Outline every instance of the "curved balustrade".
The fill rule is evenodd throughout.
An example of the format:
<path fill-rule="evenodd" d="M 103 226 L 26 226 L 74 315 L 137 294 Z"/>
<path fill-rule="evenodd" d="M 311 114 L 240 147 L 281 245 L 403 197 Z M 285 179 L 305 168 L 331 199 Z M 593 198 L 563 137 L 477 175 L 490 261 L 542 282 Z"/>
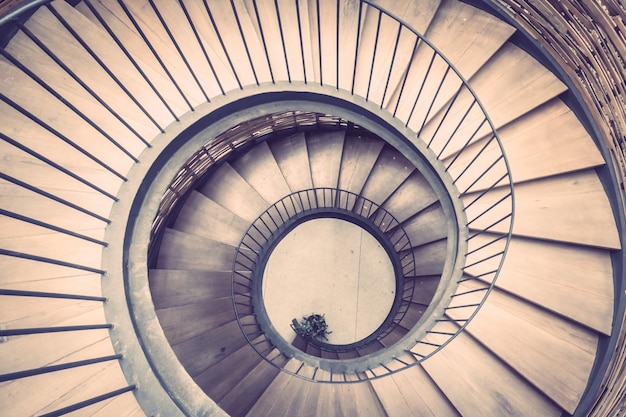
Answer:
<path fill-rule="evenodd" d="M 398 220 L 390 213 L 372 201 L 345 190 L 326 188 L 317 188 L 295 192 L 286 196 L 271 206 L 253 222 L 243 237 L 236 253 L 233 268 L 233 302 L 239 325 L 247 340 L 260 355 L 265 356 L 255 346 L 259 335 L 254 326 L 246 322 L 250 318 L 254 319 L 263 331 L 264 341 L 280 345 L 279 349 L 290 357 L 295 351 L 273 330 L 265 310 L 261 288 L 265 266 L 268 257 L 277 243 L 296 226 L 307 220 L 324 217 L 343 219 L 354 223 L 369 231 L 381 243 L 392 260 L 396 281 L 395 300 L 387 317 L 375 332 L 362 340 L 344 345 L 334 345 L 312 341 L 318 349 L 334 352 L 343 352 L 362 349 L 374 342 L 385 338 L 403 319 L 413 298 L 415 285 L 413 278 L 415 273 L 415 255 L 410 251 L 412 247 L 409 237 Z"/>

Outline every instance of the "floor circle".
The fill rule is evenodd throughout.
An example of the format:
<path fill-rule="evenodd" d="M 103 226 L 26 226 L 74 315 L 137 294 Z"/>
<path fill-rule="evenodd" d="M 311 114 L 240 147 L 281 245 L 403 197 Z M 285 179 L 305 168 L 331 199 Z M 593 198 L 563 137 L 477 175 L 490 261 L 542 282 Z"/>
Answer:
<path fill-rule="evenodd" d="M 360 341 L 376 331 L 388 316 L 395 298 L 396 284 L 393 265 L 386 251 L 377 239 L 364 229 L 348 221 L 332 218 L 317 218 L 298 225 L 279 242 L 270 254 L 264 271 L 262 293 L 264 305 L 269 319 L 275 329 L 286 341 L 291 342 L 296 336 L 290 325 L 291 321 L 310 314 L 323 314 L 331 332 L 327 342 L 333 344 L 348 344 Z"/>

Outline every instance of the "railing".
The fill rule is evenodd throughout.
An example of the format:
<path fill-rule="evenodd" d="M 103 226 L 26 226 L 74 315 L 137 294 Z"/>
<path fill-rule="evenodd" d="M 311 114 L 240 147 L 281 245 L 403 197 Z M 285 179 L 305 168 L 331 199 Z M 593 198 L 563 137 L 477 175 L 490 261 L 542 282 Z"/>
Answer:
<path fill-rule="evenodd" d="M 248 342 L 254 347 L 261 335 L 267 344 L 281 339 L 270 324 L 263 301 L 261 285 L 267 260 L 278 240 L 300 223 L 307 220 L 324 217 L 337 218 L 353 222 L 369 231 L 385 249 L 394 266 L 395 284 L 395 299 L 388 315 L 378 329 L 364 339 L 350 344 L 334 345 L 322 343 L 314 343 L 318 349 L 333 352 L 357 351 L 385 338 L 403 319 L 413 299 L 415 284 L 415 260 L 410 240 L 400 223 L 393 215 L 372 201 L 349 191 L 331 188 L 318 188 L 298 191 L 288 195 L 272 205 L 252 223 L 243 237 L 236 253 L 233 268 L 233 303 L 239 325 Z M 295 352 L 284 339 L 278 348 L 282 353 Z M 412 322 L 407 324 L 411 328 L 416 322 Z M 258 334 L 257 327 L 263 330 Z M 263 356 L 262 352 L 256 351 Z"/>
<path fill-rule="evenodd" d="M 512 231 L 514 202 L 513 183 L 505 154 L 494 125 L 471 87 L 456 68 L 424 37 L 405 23 L 367 0 L 360 0 L 356 14 L 344 14 L 341 0 L 334 2 L 315 1 L 315 8 L 306 10 L 298 3 L 277 2 L 271 19 L 260 14 L 255 0 L 249 14 L 257 28 L 264 59 L 252 54 L 250 41 L 233 3 L 232 13 L 237 30 L 229 33 L 243 49 L 235 51 L 231 43 L 225 42 L 224 24 L 216 21 L 212 7 L 207 1 L 203 3 L 203 12 L 219 40 L 219 55 L 225 57 L 238 89 L 244 89 L 246 85 L 279 84 L 286 90 L 292 84 L 316 85 L 346 92 L 376 105 L 384 116 L 397 121 L 415 132 L 409 139 L 415 146 L 415 151 L 433 154 L 442 164 L 440 175 L 448 176 L 461 201 L 467 222 L 461 228 L 469 231 L 465 244 L 467 257 L 450 304 L 426 337 L 414 341 L 416 348 L 406 349 L 412 359 L 404 364 L 413 364 L 429 357 L 448 343 L 468 325 L 492 289 L 505 257 Z M 232 155 L 256 139 L 278 131 L 288 131 L 304 125 L 319 126 L 319 119 L 327 119 L 339 126 L 348 123 L 330 115 L 308 114 L 295 112 L 272 115 L 237 126 L 211 140 L 184 165 L 163 197 L 159 212 L 153 223 L 151 251 L 157 250 L 159 237 L 194 183 L 228 155 Z M 190 29 L 195 33 L 199 51 L 211 68 L 214 57 L 203 47 L 194 19 L 181 2 Z M 303 46 L 311 34 L 303 32 L 303 13 L 308 13 L 309 28 L 315 40 L 308 49 Z M 222 95 L 228 95 L 224 86 L 229 81 L 214 74 Z M 234 65 L 233 56 L 244 56 L 245 64 Z M 191 66 L 187 66 L 193 79 L 199 79 Z M 169 32 L 166 19 L 159 19 L 165 30 Z M 296 28 L 298 36 L 283 36 Z M 280 26 L 271 31 L 265 29 L 276 23 Z M 150 6 L 159 14 L 157 6 L 151 2 Z M 185 55 L 178 46 L 179 55 Z M 244 80 L 248 74 L 248 84 Z"/>
<path fill-rule="evenodd" d="M 503 261 L 511 234 L 513 215 L 513 187 L 507 161 L 495 127 L 471 87 L 456 68 L 424 37 L 404 22 L 367 0 L 354 3 L 355 13 L 346 14 L 343 1 L 315 1 L 312 8 L 304 8 L 299 1 L 278 0 L 270 14 L 259 13 L 256 0 L 248 12 L 257 35 L 255 46 L 241 21 L 241 11 L 231 2 L 232 27 L 215 17 L 226 12 L 205 0 L 190 14 L 191 1 L 180 0 L 177 5 L 185 19 L 177 20 L 195 35 L 184 44 L 177 40 L 167 14 L 153 0 L 145 7 L 153 12 L 174 53 L 182 62 L 182 69 L 209 103 L 215 96 L 228 95 L 229 90 L 276 83 L 284 91 L 291 85 L 314 85 L 329 93 L 338 90 L 377 106 L 382 116 L 414 131 L 407 139 L 414 144 L 416 154 L 422 150 L 436 156 L 442 165 L 442 175 L 449 176 L 463 203 L 468 228 L 466 274 L 458 283 L 463 292 L 454 294 L 452 303 L 428 337 L 414 341 L 420 347 L 405 351 L 412 359 L 394 358 L 393 362 L 382 365 L 382 371 L 368 370 L 376 376 L 396 366 L 407 366 L 433 354 L 467 325 L 493 286 Z M 211 140 L 184 165 L 163 197 L 160 211 L 154 220 L 151 246 L 156 243 L 176 208 L 195 182 L 226 156 L 239 150 L 256 139 L 272 133 L 305 127 L 346 126 L 350 123 L 335 116 L 295 112 L 272 115 L 238 126 Z M 101 138 L 119 149 L 121 157 L 137 162 L 138 148 L 149 147 L 149 139 L 137 134 L 114 107 L 94 91 L 17 18 L 19 13 L 0 21 L 1 26 L 21 31 L 59 67 L 63 74 L 85 89 L 86 95 L 97 102 L 128 131 L 136 149 L 132 152 L 65 98 L 57 89 L 35 74 L 14 55 L 2 48 L 3 56 L 61 103 L 67 111 L 97 131 Z M 119 0 L 119 4 L 133 29 L 144 41 L 155 61 L 187 106 L 182 112 L 195 111 L 192 101 L 183 90 L 177 77 L 182 75 L 173 71 L 143 29 L 129 2 Z M 145 82 L 177 122 L 179 116 L 122 39 L 100 14 L 90 0 L 84 0 L 85 5 Z M 9 97 L 0 94 L 0 100 L 123 181 L 125 176 Z M 164 130 L 115 75 L 54 7 L 44 5 L 76 41 L 102 68 L 159 131 Z M 64 204 L 64 200 L 5 175 L 3 179 Z M 57 261 L 4 250 L 3 254 L 52 263 Z M 217 41 L 208 49 L 200 27 L 215 34 Z M 115 197 L 82 178 L 78 179 L 115 202 Z M 192 56 L 205 61 L 208 71 L 198 70 Z M 56 169 L 63 169 L 41 155 L 31 155 Z M 225 61 L 225 71 L 217 72 L 213 64 Z M 214 82 L 218 87 L 212 92 L 205 86 Z M 19 144 L 11 138 L 3 136 L 2 141 Z M 258 44 L 263 54 L 253 54 Z M 306 13 L 309 25 L 302 24 Z"/>

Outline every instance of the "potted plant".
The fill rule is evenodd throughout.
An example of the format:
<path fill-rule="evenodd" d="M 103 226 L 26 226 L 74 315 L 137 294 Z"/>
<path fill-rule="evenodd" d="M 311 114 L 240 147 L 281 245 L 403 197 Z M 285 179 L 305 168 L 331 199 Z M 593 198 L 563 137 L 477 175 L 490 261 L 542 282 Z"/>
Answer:
<path fill-rule="evenodd" d="M 328 340 L 327 336 L 332 332 L 328 330 L 328 326 L 326 322 L 323 314 L 311 314 L 307 316 L 303 316 L 300 321 L 293 319 L 291 326 L 294 331 L 300 336 L 306 339 L 317 340 Z"/>

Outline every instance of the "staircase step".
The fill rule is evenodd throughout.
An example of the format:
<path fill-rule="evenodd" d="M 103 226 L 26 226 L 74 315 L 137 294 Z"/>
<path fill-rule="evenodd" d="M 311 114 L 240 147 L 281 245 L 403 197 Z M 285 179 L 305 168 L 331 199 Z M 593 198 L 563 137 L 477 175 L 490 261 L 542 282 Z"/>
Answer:
<path fill-rule="evenodd" d="M 310 162 L 311 172 L 313 186 L 317 188 L 322 187 L 337 188 L 344 141 L 344 131 L 330 131 L 332 132 L 315 133 L 307 137 L 307 142 L 308 154 Z"/>
<path fill-rule="evenodd" d="M 261 195 L 237 173 L 235 169 L 229 164 L 225 162 L 212 176 L 210 181 L 200 189 L 201 193 L 245 220 L 251 223 L 269 207 L 270 203 L 263 199 Z"/>
<path fill-rule="evenodd" d="M 101 165 L 75 148 L 64 142 L 47 130 L 36 124 L 25 116 L 4 102 L 0 101 L 0 130 L 11 141 L 20 145 L 22 149 L 27 148 L 32 152 L 57 164 L 107 192 L 115 195 L 123 180 L 107 170 Z"/>
<path fill-rule="evenodd" d="M 106 86 L 112 89 L 107 95 L 116 92 L 115 96 L 118 102 L 109 103 L 112 107 L 123 109 L 124 118 L 131 123 L 149 140 L 160 131 L 158 125 L 163 127 L 174 121 L 172 117 L 149 86 L 145 82 L 137 71 L 113 40 L 99 25 L 95 25 L 80 12 L 65 2 L 53 2 L 53 8 L 72 29 L 89 47 L 98 58 L 113 74 L 130 94 L 121 92 L 119 87 L 106 76 L 99 78 L 101 85 L 94 86 L 103 91 Z M 146 111 L 141 110 L 142 106 Z"/>
<path fill-rule="evenodd" d="M 461 417 L 458 413 L 420 365 L 406 369 L 387 378 L 370 381 L 388 416 L 414 416 L 418 410 L 419 416 L 438 417 L 442 416 L 453 417 Z"/>
<path fill-rule="evenodd" d="M 345 140 L 338 185 L 339 189 L 348 191 L 358 195 L 361 191 L 384 145 L 384 142 L 364 136 L 347 135 Z"/>
<path fill-rule="evenodd" d="M 151 294 L 157 310 L 186 305 L 202 302 L 204 300 L 213 300 L 228 297 L 230 297 L 232 289 L 230 272 L 213 272 L 178 270 L 152 269 L 149 273 L 149 278 Z"/>
<path fill-rule="evenodd" d="M 242 238 L 249 226 L 249 223 L 227 209 L 216 203 L 197 191 L 192 190 L 183 207 L 178 215 L 173 228 L 180 231 L 233 246 L 238 246 Z"/>
<path fill-rule="evenodd" d="M 103 245 L 83 239 L 18 220 L 5 216 L 0 216 L 0 223 L 2 227 L 0 235 L 0 246 L 6 250 L 57 260 L 96 269 L 100 268 Z"/>
<path fill-rule="evenodd" d="M 249 151 L 232 163 L 232 166 L 261 196 L 266 201 L 272 204 L 291 193 L 289 187 L 283 176 L 277 163 L 272 154 L 267 142 L 261 142 L 255 146 Z"/>
<path fill-rule="evenodd" d="M 107 30 L 112 32 L 115 37 L 123 46 L 143 73 L 142 77 L 146 83 L 156 86 L 159 94 L 163 99 L 159 98 L 158 101 L 169 108 L 176 115 L 180 115 L 189 109 L 182 96 L 168 77 L 160 64 L 141 37 L 119 3 L 114 0 L 93 0 L 88 3 L 93 6 L 95 13 L 82 2 L 77 5 L 78 9 L 95 24 L 105 29 L 98 17 L 105 22 Z"/>
<path fill-rule="evenodd" d="M 246 415 L 250 417 L 260 415 L 271 415 L 271 411 L 276 404 L 281 401 L 285 401 L 292 398 L 285 395 L 285 391 L 290 384 L 297 384 L 302 383 L 287 373 L 281 372 L 277 369 L 266 363 L 263 362 L 258 365 L 258 373 L 262 374 L 269 372 L 271 367 L 274 370 L 273 377 L 264 381 L 265 386 L 261 394 L 256 401 L 252 403 Z M 286 364 L 288 369 L 294 369 L 293 363 L 298 362 L 292 359 L 291 362 Z"/>
<path fill-rule="evenodd" d="M 504 415 L 528 416 L 533 415 L 561 417 L 562 410 L 555 404 L 521 378 L 469 336 L 462 333 L 440 352 L 423 362 L 423 367 L 461 415 L 474 415 L 478 412 L 483 417 L 500 417 Z"/>
<path fill-rule="evenodd" d="M 246 343 L 246 341 L 239 328 L 238 322 L 234 320 L 218 327 L 202 333 L 197 336 L 177 344 L 172 345 L 173 350 L 192 378 L 204 371 L 216 363 L 230 355 Z"/>
<path fill-rule="evenodd" d="M 233 270 L 232 269 L 236 248 L 213 240 L 207 239 L 170 229 L 166 229 L 163 238 L 157 264 L 158 269 L 174 269 L 204 271 L 216 271 L 220 272 Z"/>
<path fill-rule="evenodd" d="M 447 238 L 448 234 L 448 221 L 440 204 L 434 204 L 423 210 L 408 220 L 402 225 L 410 240 L 412 246 L 416 247 Z"/>
<path fill-rule="evenodd" d="M 196 383 L 215 401 L 218 403 L 235 388 L 237 384 L 244 380 L 260 363 L 264 361 L 254 349 L 247 343 L 239 349 L 215 364 L 200 374 L 195 379 Z"/>
<path fill-rule="evenodd" d="M 515 218 L 514 235 L 614 249 L 620 249 L 620 243 L 609 201 L 597 175 L 592 169 L 523 183 L 515 187 Z M 488 193 L 490 194 L 467 210 L 468 218 L 475 216 L 488 208 L 505 194 L 505 190 Z M 472 224 L 473 228 L 485 227 L 501 217 L 507 208 L 505 203 L 500 205 Z M 500 232 L 504 231 L 503 226 L 497 225 L 491 230 Z M 463 198 L 466 203 L 473 200 L 474 196 L 469 195 Z M 600 229 L 604 233 L 596 233 Z"/>
<path fill-rule="evenodd" d="M 64 361 L 68 356 L 80 351 L 91 345 L 108 337 L 108 329 L 94 329 L 90 330 L 59 332 L 53 335 L 45 333 L 17 336 L 9 336 L 7 341 L 0 344 L 0 353 L 3 359 L 0 369 L 1 374 L 36 368 Z M 105 323 L 104 315 L 101 307 L 83 312 L 78 316 L 67 318 L 62 315 L 57 316 L 55 321 L 54 315 L 50 316 L 51 321 L 41 326 L 68 326 Z M 10 329 L 16 327 L 6 326 Z"/>
<path fill-rule="evenodd" d="M 437 201 L 438 197 L 430 185 L 419 171 L 415 170 L 405 180 L 381 206 L 389 212 L 401 223 L 428 207 Z"/>
<path fill-rule="evenodd" d="M 72 35 L 48 8 L 39 8 L 35 18 L 29 19 L 26 26 L 67 69 L 78 78 L 78 82 L 42 50 L 29 38 L 22 36 L 12 40 L 9 50 L 15 55 L 19 54 L 28 57 L 28 61 L 22 63 L 83 112 L 101 128 L 121 143 L 134 155 L 138 155 L 146 146 L 140 139 L 150 138 L 158 132 L 152 123 L 106 72 L 102 67 Z M 64 5 L 54 4 L 53 11 L 59 9 L 62 16 L 72 16 L 73 9 L 69 7 L 72 12 L 66 13 Z"/>
<path fill-rule="evenodd" d="M 196 106 L 206 101 L 203 91 L 176 50 L 175 46 L 159 19 L 159 15 L 165 20 L 164 14 L 155 1 L 153 8 L 148 2 L 145 3 L 127 3 L 126 7 L 132 15 L 134 19 L 162 61 L 191 106 Z M 176 42 L 189 42 L 190 40 L 181 39 Z"/>
<path fill-rule="evenodd" d="M 497 282 L 497 286 L 522 298 L 607 335 L 612 331 L 612 309 L 613 289 L 612 280 L 613 270 L 610 253 L 605 250 L 513 237 L 506 256 L 506 260 Z M 493 262 L 487 261 L 484 268 L 492 269 L 496 266 Z M 475 275 L 481 274 L 479 269 L 469 271 Z"/>
<path fill-rule="evenodd" d="M 313 188 L 307 145 L 304 133 L 297 133 L 287 138 L 271 141 L 269 144 L 271 150 L 286 182 L 292 192 Z"/>
<path fill-rule="evenodd" d="M 520 117 L 498 130 L 514 180 L 518 183 L 549 176 L 603 165 L 604 161 L 592 139 L 570 109 L 559 99 L 555 99 Z M 495 141 L 488 145 L 477 161 L 467 168 L 471 161 L 485 145 L 489 137 L 476 142 L 459 156 L 449 170 L 452 177 L 456 178 L 464 170 L 468 170 L 457 183 L 457 187 L 462 190 L 482 174 L 483 170 L 502 153 Z M 505 171 L 501 169 L 492 169 L 471 189 L 476 190 L 483 190 L 496 183 Z M 443 161 L 446 166 L 451 163 L 453 158 Z M 555 158 L 556 153 L 559 157 Z"/>
<path fill-rule="evenodd" d="M 361 197 L 365 197 L 377 204 L 383 204 L 392 193 L 415 171 L 415 167 L 403 156 L 393 148 L 385 147 L 382 151 L 361 193 Z"/>
<path fill-rule="evenodd" d="M 597 337 L 593 332 L 566 321 L 505 294 L 495 291 L 481 309 L 479 315 L 468 325 L 468 331 L 482 343 L 568 412 L 573 414 L 587 385 L 587 379 L 593 365 L 597 346 Z M 469 282 L 460 286 L 468 291 L 477 286 Z M 456 317 L 456 310 L 447 310 L 450 316 Z M 494 327 L 498 329 L 497 335 L 493 331 Z M 478 301 L 480 297 L 474 296 L 474 300 Z M 569 381 L 565 385 L 560 381 Z"/>
<path fill-rule="evenodd" d="M 432 242 L 422 246 L 412 249 L 413 254 L 415 258 L 416 272 L 415 271 L 416 276 L 441 275 L 447 256 L 447 239 Z"/>

